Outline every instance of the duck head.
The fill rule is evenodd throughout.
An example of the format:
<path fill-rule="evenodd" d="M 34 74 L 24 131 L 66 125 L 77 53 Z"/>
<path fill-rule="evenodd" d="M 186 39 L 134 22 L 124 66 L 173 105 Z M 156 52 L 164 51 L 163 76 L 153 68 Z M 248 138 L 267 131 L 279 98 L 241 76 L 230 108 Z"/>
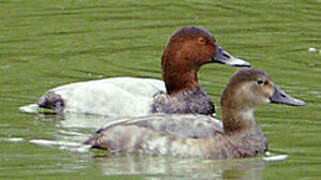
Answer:
<path fill-rule="evenodd" d="M 205 64 L 210 63 L 221 63 L 226 64 L 232 66 L 245 66 L 249 67 L 251 65 L 249 63 L 241 59 L 236 58 L 232 56 L 216 43 L 216 41 L 210 32 L 206 30 L 196 27 L 183 27 L 176 32 L 172 35 L 168 44 L 162 56 L 162 60 L 161 64 L 162 66 L 163 76 L 168 94 L 173 94 L 179 92 L 183 90 L 191 90 L 199 87 L 197 76 L 197 72 L 200 67 Z"/>
<path fill-rule="evenodd" d="M 284 92 L 275 84 L 271 81 L 269 75 L 265 72 L 259 69 L 253 68 L 249 68 L 247 69 L 242 69 L 236 72 L 232 77 L 224 91 L 221 100 L 222 116 L 224 127 L 224 132 L 232 132 L 250 127 L 255 124 L 254 117 L 254 110 L 256 106 L 266 103 L 275 103 L 287 105 L 298 106 L 302 106 L 306 103 L 290 96 Z"/>

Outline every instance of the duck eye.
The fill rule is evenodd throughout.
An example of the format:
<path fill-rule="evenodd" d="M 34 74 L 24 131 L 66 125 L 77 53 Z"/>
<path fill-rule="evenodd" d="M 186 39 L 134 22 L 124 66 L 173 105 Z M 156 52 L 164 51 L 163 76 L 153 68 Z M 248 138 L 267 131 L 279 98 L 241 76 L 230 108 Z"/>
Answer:
<path fill-rule="evenodd" d="M 257 80 L 257 82 L 259 85 L 263 83 L 263 80 Z"/>
<path fill-rule="evenodd" d="M 200 44 L 208 44 L 207 40 L 205 40 L 207 39 L 203 37 L 199 37 L 198 40 Z"/>

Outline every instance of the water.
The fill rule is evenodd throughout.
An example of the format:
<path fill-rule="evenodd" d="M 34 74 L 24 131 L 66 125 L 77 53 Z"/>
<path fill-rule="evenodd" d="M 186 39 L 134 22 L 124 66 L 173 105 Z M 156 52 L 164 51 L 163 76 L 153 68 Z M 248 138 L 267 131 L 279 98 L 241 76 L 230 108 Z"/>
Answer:
<path fill-rule="evenodd" d="M 85 179 L 103 178 L 120 179 L 278 179 L 319 179 L 321 175 L 321 137 L 321 84 L 321 56 L 319 52 L 321 39 L 321 1 L 315 1 L 223 1 L 146 1 L 90 1 L 86 0 L 52 1 L 41 0 L 27 1 L 18 0 L 12 1 L 0 0 L 0 166 L 0 179 L 16 178 L 33 179 L 39 178 L 68 179 L 79 177 Z M 271 152 L 278 155 L 282 154 L 289 155 L 286 160 L 278 162 L 265 162 L 261 157 L 244 159 L 219 161 L 195 159 L 180 159 L 168 157 L 157 157 L 121 154 L 110 154 L 104 151 L 92 150 L 72 151 L 72 146 L 81 142 L 104 123 L 100 117 L 74 117 L 70 115 L 62 116 L 21 114 L 17 107 L 33 102 L 48 89 L 71 82 L 98 79 L 119 76 L 147 77 L 160 79 L 160 57 L 170 35 L 178 28 L 186 25 L 197 25 L 210 30 L 222 46 L 233 55 L 246 59 L 255 67 L 263 68 L 271 75 L 274 82 L 291 95 L 307 102 L 306 107 L 291 107 L 276 105 L 268 105 L 258 108 L 256 112 L 257 122 L 267 136 Z M 218 107 L 219 97 L 232 73 L 238 69 L 212 63 L 202 68 L 199 74 L 202 85 L 213 98 Z M 35 140 L 47 140 L 51 145 L 40 146 Z M 318 52 L 308 52 L 311 47 L 316 48 Z"/>

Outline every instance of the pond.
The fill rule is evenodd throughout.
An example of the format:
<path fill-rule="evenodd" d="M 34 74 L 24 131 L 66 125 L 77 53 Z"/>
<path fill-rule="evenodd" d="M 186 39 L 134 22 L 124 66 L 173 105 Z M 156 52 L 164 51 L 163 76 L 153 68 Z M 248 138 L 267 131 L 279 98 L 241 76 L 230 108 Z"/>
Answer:
<path fill-rule="evenodd" d="M 243 179 L 319 179 L 321 175 L 321 46 L 321 2 L 317 0 L 301 1 L 282 0 L 235 1 L 193 1 L 139 1 L 61 0 L 56 1 L 42 0 L 25 1 L 21 0 L 0 0 L 0 171 L 0 179 L 22 178 L 27 179 L 71 179 L 75 177 L 85 179 Z M 212 32 L 222 47 L 235 56 L 244 58 L 254 66 L 263 69 L 269 73 L 273 81 L 292 96 L 305 101 L 307 105 L 303 107 L 294 107 L 275 105 L 264 105 L 256 110 L 256 120 L 268 139 L 270 151 L 275 154 L 287 155 L 288 159 L 278 162 L 264 162 L 261 157 L 231 160 L 216 160 L 145 156 L 130 154 L 121 154 L 113 155 L 101 150 L 75 151 L 63 147 L 81 142 L 91 135 L 106 119 L 95 116 L 91 117 L 68 114 L 64 116 L 26 114 L 19 112 L 18 108 L 23 105 L 32 103 L 50 88 L 73 82 L 124 76 L 143 77 L 161 79 L 160 57 L 171 34 L 179 28 L 188 25 L 193 25 L 205 28 Z M 239 69 L 216 64 L 203 66 L 199 73 L 200 83 L 211 96 L 218 107 L 219 97 L 232 73 Z M 43 146 L 38 145 L 40 140 L 47 140 L 47 144 Z M 316 48 L 316 52 L 310 52 L 308 48 Z"/>

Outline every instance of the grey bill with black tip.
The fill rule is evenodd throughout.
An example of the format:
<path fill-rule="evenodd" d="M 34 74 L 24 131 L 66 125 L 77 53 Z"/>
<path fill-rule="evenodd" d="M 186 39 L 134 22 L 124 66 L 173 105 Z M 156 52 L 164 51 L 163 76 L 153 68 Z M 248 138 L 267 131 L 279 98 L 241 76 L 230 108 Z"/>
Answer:
<path fill-rule="evenodd" d="M 234 57 L 227 52 L 221 47 L 217 44 L 216 53 L 215 57 L 212 58 L 212 60 L 213 62 L 225 64 L 231 66 L 249 67 L 251 66 L 251 64 L 242 59 Z"/>
<path fill-rule="evenodd" d="M 270 102 L 273 103 L 289 105 L 294 106 L 301 106 L 305 105 L 305 102 L 298 99 L 292 97 L 287 94 L 281 90 L 280 89 L 278 86 L 275 86 L 275 90 L 273 95 L 270 98 Z"/>

